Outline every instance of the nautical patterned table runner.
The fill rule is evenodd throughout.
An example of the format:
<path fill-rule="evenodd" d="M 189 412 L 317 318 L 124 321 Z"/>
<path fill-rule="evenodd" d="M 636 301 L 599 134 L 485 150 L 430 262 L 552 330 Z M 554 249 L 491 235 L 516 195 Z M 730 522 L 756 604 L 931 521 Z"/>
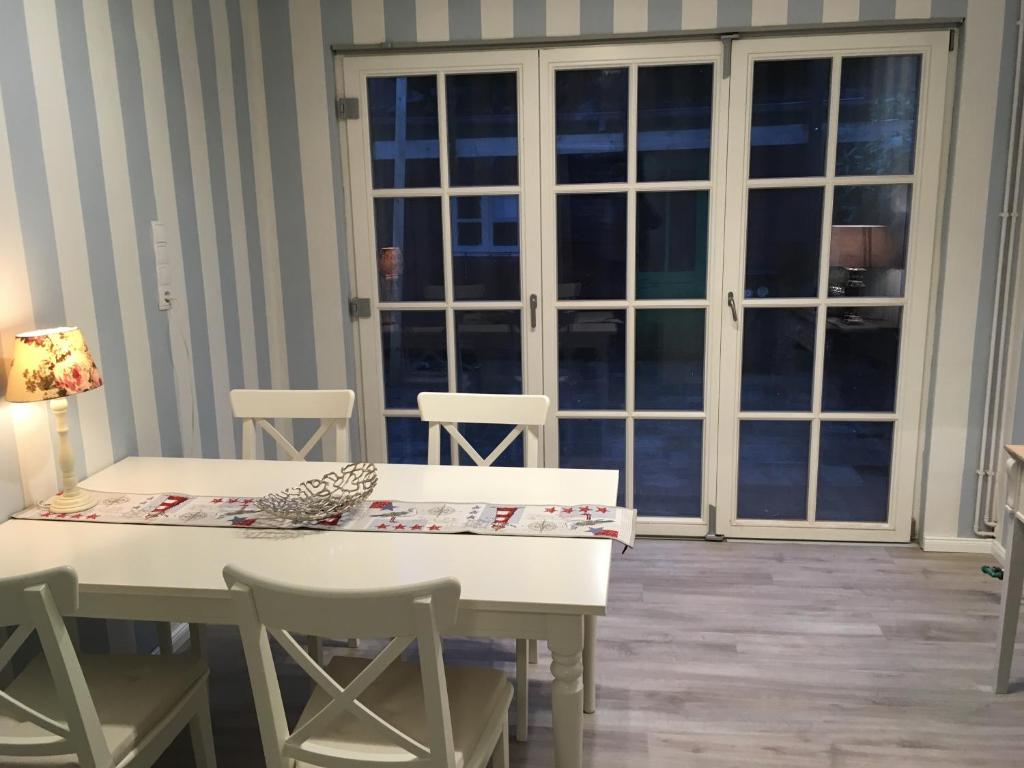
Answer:
<path fill-rule="evenodd" d="M 298 524 L 264 516 L 252 509 L 253 498 L 196 496 L 181 494 L 133 494 L 92 492 L 99 501 L 93 509 L 77 513 L 52 512 L 44 507 L 35 507 L 15 515 L 19 519 L 52 520 L 84 522 L 254 528 L 378 531 L 408 533 L 456 533 L 587 538 L 608 538 L 632 547 L 634 542 L 635 510 L 611 506 L 589 504 L 573 505 L 527 505 L 480 503 L 410 502 L 395 500 L 366 500 L 339 516 L 313 524 Z"/>

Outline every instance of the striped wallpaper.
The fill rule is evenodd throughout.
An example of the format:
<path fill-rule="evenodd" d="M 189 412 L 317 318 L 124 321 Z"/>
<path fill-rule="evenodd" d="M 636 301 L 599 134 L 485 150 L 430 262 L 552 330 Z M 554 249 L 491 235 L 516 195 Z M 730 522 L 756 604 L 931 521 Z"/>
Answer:
<path fill-rule="evenodd" d="M 353 363 L 347 314 L 347 262 L 337 130 L 330 106 L 335 91 L 330 44 L 492 39 L 968 16 L 968 0 L 292 0 L 0 0 L 0 354 L 8 366 L 14 332 L 68 322 L 82 326 L 106 379 L 104 389 L 72 399 L 71 420 L 80 474 L 91 473 L 128 454 L 236 456 L 240 439 L 226 399 L 231 387 L 331 387 L 348 385 Z M 44 405 L 0 403 L 0 516 L 55 490 L 52 438 Z M 158 312 L 150 221 L 163 221 L 174 257 L 176 288 L 172 311 Z M 1011 0 L 985 0 L 987 10 L 1012 6 Z"/>

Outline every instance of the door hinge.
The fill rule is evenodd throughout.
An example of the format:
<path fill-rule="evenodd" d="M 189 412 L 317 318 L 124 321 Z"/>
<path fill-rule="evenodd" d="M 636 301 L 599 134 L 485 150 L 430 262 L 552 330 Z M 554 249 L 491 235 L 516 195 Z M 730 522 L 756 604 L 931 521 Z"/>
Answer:
<path fill-rule="evenodd" d="M 731 75 L 731 71 L 732 51 L 733 41 L 739 39 L 740 35 L 736 33 L 731 33 L 720 36 L 723 48 L 722 65 L 722 79 L 728 79 Z"/>
<path fill-rule="evenodd" d="M 351 298 L 349 301 L 349 313 L 351 319 L 364 319 L 371 317 L 371 310 L 370 299 L 366 298 Z"/>
<path fill-rule="evenodd" d="M 948 49 L 951 53 L 956 50 L 957 33 L 957 29 L 949 29 L 949 45 Z"/>
<path fill-rule="evenodd" d="M 356 98 L 338 98 L 336 101 L 336 115 L 338 120 L 346 120 L 357 119 L 359 116 L 359 100 Z"/>

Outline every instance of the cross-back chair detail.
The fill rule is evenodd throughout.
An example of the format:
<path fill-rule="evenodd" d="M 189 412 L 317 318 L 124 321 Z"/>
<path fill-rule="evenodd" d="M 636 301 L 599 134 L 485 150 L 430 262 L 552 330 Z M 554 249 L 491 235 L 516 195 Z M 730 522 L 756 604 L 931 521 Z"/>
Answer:
<path fill-rule="evenodd" d="M 311 590 L 280 584 L 229 566 L 223 572 L 233 598 L 254 692 L 268 768 L 287 768 L 293 759 L 336 768 L 376 765 L 373 756 L 358 748 L 346 749 L 317 737 L 341 716 L 349 715 L 390 745 L 409 755 L 399 759 L 393 751 L 378 762 L 430 768 L 453 768 L 455 762 L 450 707 L 439 632 L 454 626 L 461 587 L 456 580 L 446 579 L 401 588 L 360 591 Z M 415 738 L 360 700 L 363 694 L 394 664 L 414 641 L 418 644 L 425 739 Z M 382 650 L 345 685 L 340 684 L 293 636 L 293 632 L 331 638 L 360 637 L 392 637 Z M 307 710 L 293 731 L 286 720 L 269 638 L 273 638 L 327 696 L 327 703 L 314 712 Z"/>
<path fill-rule="evenodd" d="M 353 410 L 355 395 L 354 390 L 269 390 L 237 389 L 229 392 L 234 417 L 243 419 L 242 444 L 242 459 L 255 459 L 255 443 L 258 430 L 265 432 L 275 441 L 289 459 L 295 461 L 305 460 L 312 448 L 330 435 L 335 443 L 335 461 L 348 461 L 348 423 Z M 303 446 L 299 449 L 272 424 L 271 419 L 300 419 L 320 419 L 320 425 Z"/>
<path fill-rule="evenodd" d="M 207 694 L 207 671 L 198 657 L 79 656 L 63 617 L 78 608 L 78 582 L 75 572 L 66 566 L 0 580 L 0 626 L 16 626 L 0 647 L 0 672 L 6 668 L 34 631 L 38 639 L 42 655 L 34 659 L 0 691 L 0 765 L 65 766 L 71 754 L 81 768 L 141 768 L 151 766 L 187 723 L 191 728 L 196 765 L 202 768 L 214 768 L 215 762 Z M 111 702 L 126 700 L 136 709 L 130 714 L 111 706 Z M 156 711 L 162 716 L 146 730 L 145 718 Z M 161 669 L 163 673 L 156 681 L 146 675 Z M 123 736 L 126 728 L 136 729 L 127 739 Z M 89 685 L 96 685 L 95 697 Z"/>
<path fill-rule="evenodd" d="M 550 402 L 548 397 L 543 395 L 506 395 L 459 393 L 434 393 L 424 392 L 417 395 L 421 421 L 428 422 L 428 464 L 440 464 L 440 445 L 441 429 L 445 430 L 460 448 L 466 452 L 477 466 L 491 466 L 520 435 L 525 435 L 524 457 L 526 467 L 538 467 L 540 459 L 540 431 L 546 421 Z M 483 457 L 459 430 L 459 424 L 477 424 L 510 425 L 510 431 L 487 456 Z"/>
<path fill-rule="evenodd" d="M 0 755 L 41 757 L 79 753 L 83 768 L 101 768 L 109 764 L 112 759 L 71 638 L 61 614 L 74 612 L 78 604 L 77 578 L 71 569 L 59 568 L 0 581 L 0 604 L 5 605 L 1 623 L 15 622 L 17 627 L 0 649 L 0 669 L 4 669 L 35 630 L 67 723 L 58 722 L 0 690 L 0 700 L 30 722 L 48 732 L 50 736 L 6 738 L 0 733 Z"/>

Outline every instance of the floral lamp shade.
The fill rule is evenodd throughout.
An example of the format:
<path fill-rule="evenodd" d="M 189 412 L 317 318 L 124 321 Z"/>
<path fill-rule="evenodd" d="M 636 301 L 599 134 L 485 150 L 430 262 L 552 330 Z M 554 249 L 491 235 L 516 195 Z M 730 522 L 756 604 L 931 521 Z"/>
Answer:
<path fill-rule="evenodd" d="M 99 371 L 88 349 L 81 331 L 78 327 L 61 327 L 24 333 L 16 335 L 12 369 L 8 381 L 6 399 L 13 402 L 25 402 L 50 400 L 99 388 L 103 382 Z"/>

